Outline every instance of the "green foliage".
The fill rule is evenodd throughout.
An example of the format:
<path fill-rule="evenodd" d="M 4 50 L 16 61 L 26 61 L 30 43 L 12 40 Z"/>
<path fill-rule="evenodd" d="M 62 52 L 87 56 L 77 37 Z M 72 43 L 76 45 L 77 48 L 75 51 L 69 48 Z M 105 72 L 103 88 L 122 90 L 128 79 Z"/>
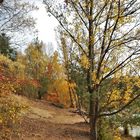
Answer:
<path fill-rule="evenodd" d="M 17 94 L 25 96 L 29 98 L 37 98 L 38 90 L 40 86 L 39 85 L 38 81 L 30 79 L 29 79 L 25 78 L 27 79 L 21 80 L 19 82 L 20 86 L 19 87 L 17 90 Z"/>
<path fill-rule="evenodd" d="M 42 96 L 43 98 L 43 95 L 47 93 L 48 89 L 48 87 L 47 87 L 49 83 L 49 82 L 48 78 L 44 75 L 42 77 L 41 76 L 39 80 L 40 86 L 38 93 L 39 91 L 38 96 L 38 97 L 40 100 Z"/>
<path fill-rule="evenodd" d="M 108 124 L 107 120 L 104 119 L 103 121 L 103 119 L 99 121 L 102 121 L 98 123 L 100 123 L 99 128 L 99 140 L 113 140 L 113 132 L 110 126 L 109 127 L 109 122 Z"/>
<path fill-rule="evenodd" d="M 0 54 L 2 54 L 8 57 L 12 60 L 16 60 L 17 53 L 15 49 L 10 46 L 10 41 L 9 36 L 8 38 L 5 34 L 1 34 L 0 37 Z"/>
<path fill-rule="evenodd" d="M 24 78 L 21 82 L 21 94 L 30 97 L 37 98 L 41 99 L 43 95 L 47 92 L 47 79 L 45 75 L 47 63 L 47 56 L 45 52 L 44 53 L 45 48 L 44 44 L 41 42 L 37 40 L 35 42 L 31 43 L 25 51 L 25 55 L 22 55 L 24 56 L 20 58 L 22 63 L 25 65 L 25 73 Z"/>
<path fill-rule="evenodd" d="M 114 123 L 111 118 L 107 117 L 105 118 L 100 118 L 98 121 L 98 126 L 99 124 L 98 131 L 98 137 L 99 135 L 98 139 L 101 140 L 121 140 L 121 136 L 119 130 L 114 124 Z"/>

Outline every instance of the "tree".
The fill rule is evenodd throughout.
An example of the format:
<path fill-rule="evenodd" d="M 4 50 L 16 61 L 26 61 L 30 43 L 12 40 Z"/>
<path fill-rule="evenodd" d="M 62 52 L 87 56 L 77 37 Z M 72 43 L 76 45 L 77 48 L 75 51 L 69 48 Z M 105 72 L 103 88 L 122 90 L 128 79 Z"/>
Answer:
<path fill-rule="evenodd" d="M 89 112 L 90 120 L 90 128 L 91 140 L 97 140 L 98 136 L 98 123 L 101 117 L 110 116 L 119 113 L 127 107 L 140 96 L 140 94 L 131 93 L 133 88 L 136 82 L 129 84 L 132 77 L 127 77 L 127 72 L 125 72 L 126 66 L 135 59 L 140 57 L 139 40 L 140 36 L 138 30 L 140 22 L 138 16 L 140 8 L 138 1 L 128 0 L 102 0 L 98 1 L 94 0 L 68 0 L 64 2 L 60 2 L 56 0 L 51 1 L 49 0 L 43 0 L 46 7 L 47 12 L 54 16 L 60 24 L 62 28 L 65 32 L 71 39 L 73 41 L 74 45 L 78 47 L 81 52 L 81 58 L 84 57 L 84 62 L 86 59 L 87 71 L 86 70 L 87 78 L 87 83 L 88 91 L 90 95 L 90 108 Z M 119 82 L 121 78 L 129 81 L 129 82 L 124 82 L 130 86 L 122 87 L 117 87 L 116 85 L 112 86 L 112 83 Z M 110 80 L 107 90 L 107 92 L 103 92 L 107 80 Z"/>
<path fill-rule="evenodd" d="M 82 115 L 83 113 L 81 109 L 84 108 L 88 109 L 86 101 L 87 97 L 85 97 L 85 94 L 87 91 L 85 87 L 86 83 L 85 69 L 84 66 L 81 65 L 81 63 L 84 63 L 79 57 L 80 52 L 79 51 L 76 46 L 74 46 L 72 41 L 70 41 L 68 36 L 58 27 L 58 32 L 59 34 L 57 35 L 58 39 L 58 43 L 60 47 L 60 51 L 62 52 L 62 57 L 61 59 L 65 69 L 65 73 L 67 77 L 67 80 L 69 84 L 70 87 L 71 84 L 75 84 L 76 85 L 74 89 L 72 89 L 69 87 L 69 92 L 71 101 L 71 105 L 72 107 L 74 103 L 76 107 L 80 114 Z M 60 41 L 59 39 L 60 37 Z M 75 98 L 72 98 L 73 97 Z"/>
<path fill-rule="evenodd" d="M 40 100 L 41 98 L 46 91 L 47 93 L 47 89 L 46 90 L 45 86 L 47 87 L 47 79 L 45 77 L 46 68 L 48 63 L 46 52 L 44 51 L 45 47 L 44 44 L 37 39 L 35 42 L 31 43 L 25 51 L 25 62 L 26 68 L 25 66 L 26 76 L 31 80 L 35 80 L 34 82 L 38 85 L 37 87 L 37 91 L 38 97 Z"/>
<path fill-rule="evenodd" d="M 46 70 L 46 75 L 48 79 L 49 83 L 48 84 L 48 94 L 50 93 L 54 93 L 56 95 L 54 101 L 52 98 L 52 102 L 53 101 L 60 104 L 64 106 L 70 106 L 71 103 L 69 102 L 71 101 L 68 92 L 69 94 L 69 86 L 73 87 L 73 85 L 69 85 L 69 83 L 68 83 L 66 75 L 64 71 L 64 66 L 60 63 L 58 55 L 58 52 L 54 52 L 54 54 L 49 58 L 49 62 Z"/>
<path fill-rule="evenodd" d="M 10 39 L 8 37 L 7 38 L 5 34 L 1 34 L 3 35 L 0 35 L 0 54 L 2 54 L 10 58 L 11 60 L 15 60 L 16 58 L 17 53 L 15 49 L 10 46 Z"/>
<path fill-rule="evenodd" d="M 4 3 L 3 2 L 3 0 L 0 0 L 0 4 Z"/>
<path fill-rule="evenodd" d="M 60 41 L 59 46 L 61 47 L 62 55 L 63 59 L 62 57 L 63 62 L 62 62 L 64 66 L 64 71 L 67 77 L 66 80 L 67 78 L 68 87 L 69 91 L 69 95 L 71 103 L 70 107 L 71 106 L 72 107 L 76 106 L 74 104 L 75 101 L 76 103 L 77 108 L 78 108 L 77 104 L 78 105 L 75 91 L 71 85 L 75 83 L 75 82 L 72 77 L 72 75 L 74 68 L 72 65 L 73 65 L 72 62 L 73 64 L 72 60 L 73 62 L 72 55 L 72 47 L 70 48 L 68 48 L 68 45 L 66 43 L 66 37 L 65 39 L 63 35 L 58 36 L 61 38 Z M 60 31 L 60 34 L 62 34 L 64 33 Z M 74 100 L 73 98 L 74 96 Z"/>
<path fill-rule="evenodd" d="M 137 100 L 130 105 L 132 106 L 126 107 L 128 108 L 122 111 L 122 112 L 117 114 L 116 117 L 116 119 L 114 121 L 118 124 L 120 125 L 118 126 L 123 126 L 124 128 L 124 135 L 128 136 L 129 134 L 129 126 L 131 127 L 135 126 L 139 126 L 140 120 L 140 118 L 138 114 L 139 114 L 139 100 Z M 133 93 L 139 94 L 139 78 L 140 77 L 139 74 L 140 69 L 139 64 L 139 59 L 138 61 L 139 57 L 138 59 L 132 60 L 127 67 L 125 71 L 127 71 L 127 76 L 131 77 L 131 80 L 132 81 L 128 83 L 134 84 L 131 83 L 132 82 L 135 81 L 134 83 L 136 82 L 136 83 L 133 89 Z M 125 82 L 123 82 L 123 85 L 125 85 Z M 133 86 L 128 85 L 131 87 Z"/>
<path fill-rule="evenodd" d="M 20 1 L 16 0 L 11 1 L 9 0 L 4 0 L 0 6 L 0 32 L 5 33 L 11 38 L 11 42 L 14 47 L 16 46 L 14 45 L 19 46 L 21 44 L 21 40 L 23 44 L 23 42 L 25 38 L 25 36 L 23 40 L 23 37 L 19 37 L 19 32 L 23 36 L 25 32 L 25 30 L 32 31 L 35 23 L 33 18 L 32 18 L 30 13 L 34 10 L 37 9 L 31 2 L 26 1 L 26 2 L 23 0 Z"/>

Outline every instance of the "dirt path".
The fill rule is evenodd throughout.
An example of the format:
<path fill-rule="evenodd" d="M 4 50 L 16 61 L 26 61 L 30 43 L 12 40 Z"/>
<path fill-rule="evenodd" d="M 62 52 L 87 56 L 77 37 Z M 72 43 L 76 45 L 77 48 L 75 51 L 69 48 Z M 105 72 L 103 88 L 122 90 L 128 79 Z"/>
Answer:
<path fill-rule="evenodd" d="M 56 107 L 53 105 L 45 101 L 33 101 L 22 97 L 18 97 L 19 101 L 22 102 L 26 102 L 26 104 L 29 104 L 30 108 L 25 112 L 23 112 L 23 118 L 21 124 L 21 128 L 19 129 L 20 133 L 19 137 L 13 137 L 12 140 L 89 140 L 89 127 L 80 116 L 74 113 L 72 113 L 70 109 L 63 109 Z M 122 140 L 134 140 L 131 138 L 123 138 L 122 136 Z"/>
<path fill-rule="evenodd" d="M 19 138 L 13 138 L 13 140 L 89 140 L 89 129 L 87 125 L 81 117 L 76 114 L 71 112 L 67 109 L 61 109 L 54 106 L 45 101 L 30 101 L 30 108 L 25 114 L 23 118 L 20 131 L 21 131 L 21 136 L 20 134 Z"/>

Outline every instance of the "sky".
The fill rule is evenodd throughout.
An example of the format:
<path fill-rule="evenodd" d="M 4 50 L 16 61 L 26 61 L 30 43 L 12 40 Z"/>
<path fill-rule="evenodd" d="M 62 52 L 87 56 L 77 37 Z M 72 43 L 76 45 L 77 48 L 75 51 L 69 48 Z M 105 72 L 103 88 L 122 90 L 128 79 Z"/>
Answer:
<path fill-rule="evenodd" d="M 35 2 L 39 9 L 36 11 L 34 11 L 33 16 L 35 19 L 36 17 L 36 28 L 38 31 L 38 36 L 39 40 L 42 40 L 46 45 L 49 44 L 53 44 L 49 46 L 53 46 L 54 50 L 56 50 L 58 45 L 57 44 L 56 37 L 54 29 L 57 27 L 58 23 L 55 18 L 51 17 L 53 16 L 49 17 L 45 9 L 45 6 L 41 0 L 40 1 L 32 0 Z M 138 0 L 139 3 L 140 0 Z"/>
<path fill-rule="evenodd" d="M 42 40 L 46 45 L 48 44 L 52 44 L 52 45 L 54 48 L 55 51 L 57 48 L 57 44 L 55 36 L 56 36 L 55 33 L 54 29 L 57 27 L 58 23 L 55 18 L 51 17 L 49 17 L 45 9 L 45 6 L 40 2 L 38 2 L 38 5 L 37 5 L 39 9 L 36 11 L 34 11 L 33 16 L 35 19 L 36 17 L 36 28 L 38 31 L 38 36 L 39 40 Z"/>

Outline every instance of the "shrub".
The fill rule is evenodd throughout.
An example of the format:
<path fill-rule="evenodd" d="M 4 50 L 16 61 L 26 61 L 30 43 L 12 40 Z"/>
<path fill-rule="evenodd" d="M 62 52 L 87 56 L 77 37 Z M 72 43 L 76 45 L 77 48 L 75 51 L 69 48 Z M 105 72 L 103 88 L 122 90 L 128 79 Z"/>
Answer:
<path fill-rule="evenodd" d="M 1 129 L 0 134 L 0 139 L 7 139 L 13 135 L 13 134 L 17 134 L 20 132 L 18 132 L 20 125 L 20 121 L 22 110 L 23 110 L 27 107 L 26 106 L 20 103 L 19 102 L 16 98 L 13 97 L 15 96 L 7 96 L 5 97 L 1 97 L 0 100 L 0 131 Z"/>

